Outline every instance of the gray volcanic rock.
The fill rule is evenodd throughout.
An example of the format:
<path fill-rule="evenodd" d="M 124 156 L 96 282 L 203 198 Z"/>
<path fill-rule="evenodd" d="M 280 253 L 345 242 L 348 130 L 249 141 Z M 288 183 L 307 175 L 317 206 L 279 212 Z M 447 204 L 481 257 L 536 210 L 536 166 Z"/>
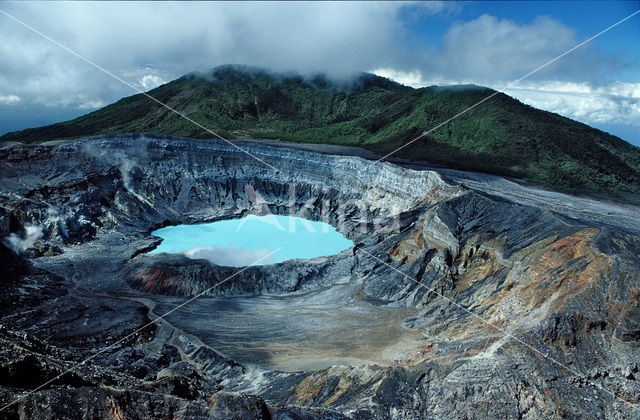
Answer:
<path fill-rule="evenodd" d="M 0 237 L 0 257 L 3 288 L 0 324 L 0 387 L 4 418 L 59 418 L 637 418 L 640 387 L 636 380 L 640 352 L 640 229 L 638 209 L 567 196 L 522 183 L 484 175 L 371 162 L 358 156 L 336 155 L 279 144 L 248 141 L 235 144 L 158 136 L 120 135 L 28 146 L 15 144 L 0 149 Z M 356 244 L 338 255 L 239 269 L 168 254 L 145 254 L 161 242 L 149 233 L 161 226 L 212 221 L 273 212 L 329 222 Z"/>

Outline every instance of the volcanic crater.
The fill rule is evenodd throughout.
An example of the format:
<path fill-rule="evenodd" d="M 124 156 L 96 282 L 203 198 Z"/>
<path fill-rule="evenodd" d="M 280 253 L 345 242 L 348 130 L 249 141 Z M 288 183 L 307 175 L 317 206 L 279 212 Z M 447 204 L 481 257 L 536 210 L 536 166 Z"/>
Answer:
<path fill-rule="evenodd" d="M 2 298 L 2 395 L 7 401 L 73 367 L 72 371 L 9 408 L 35 416 L 55 415 L 60 406 L 38 403 L 67 398 L 97 402 L 91 410 L 115 410 L 133 417 L 148 415 L 198 417 L 250 416 L 266 412 L 277 418 L 444 417 L 453 413 L 470 417 L 536 417 L 583 413 L 585 403 L 596 417 L 633 415 L 640 391 L 636 380 L 640 330 L 637 318 L 640 295 L 640 224 L 636 207 L 601 203 L 498 177 L 398 163 L 375 163 L 357 150 L 299 146 L 250 139 L 232 143 L 133 133 L 31 145 L 5 144 L 1 150 L 0 234 L 7 291 Z M 291 215 L 330 223 L 355 244 L 339 254 L 243 268 L 223 266 L 177 254 L 149 254 L 161 241 L 150 233 L 163 226 L 202 223 L 243 217 L 249 214 Z M 27 385 L 17 379 L 26 361 L 37 367 Z M 145 409 L 141 401 L 152 401 L 153 409 Z M 90 356 L 92 362 L 74 366 Z"/>

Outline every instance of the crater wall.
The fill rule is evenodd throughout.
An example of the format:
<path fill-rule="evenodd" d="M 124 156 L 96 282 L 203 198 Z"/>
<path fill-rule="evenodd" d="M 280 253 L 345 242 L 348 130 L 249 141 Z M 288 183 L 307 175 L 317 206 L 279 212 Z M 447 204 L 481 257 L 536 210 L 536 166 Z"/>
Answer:
<path fill-rule="evenodd" d="M 576 197 L 544 194 L 524 184 L 486 183 L 473 174 L 466 178 L 447 172 L 371 162 L 356 156 L 341 156 L 249 141 L 236 143 L 245 151 L 223 142 L 140 135 L 120 135 L 37 145 L 7 145 L 0 150 L 0 231 L 6 294 L 0 330 L 0 367 L 8 379 L 0 383 L 0 394 L 7 402 L 34 384 L 17 381 L 16 370 L 34 365 L 33 383 L 47 380 L 88 356 L 100 352 L 90 365 L 78 367 L 74 374 L 22 399 L 9 410 L 54 416 L 59 400 L 99 401 L 96 411 L 84 411 L 87 416 L 105 417 L 116 412 L 136 417 L 148 405 L 148 416 L 189 415 L 204 417 L 223 414 L 351 418 L 634 417 L 640 391 L 635 379 L 639 359 L 637 311 L 640 283 L 640 237 L 629 207 L 622 217 L 604 217 Z M 178 255 L 145 255 L 159 243 L 149 232 L 163 225 L 205 222 L 267 212 L 296 215 L 333 224 L 356 245 L 336 256 L 247 268 L 241 271 Z M 199 296 L 196 305 L 164 314 L 194 296 Z"/>

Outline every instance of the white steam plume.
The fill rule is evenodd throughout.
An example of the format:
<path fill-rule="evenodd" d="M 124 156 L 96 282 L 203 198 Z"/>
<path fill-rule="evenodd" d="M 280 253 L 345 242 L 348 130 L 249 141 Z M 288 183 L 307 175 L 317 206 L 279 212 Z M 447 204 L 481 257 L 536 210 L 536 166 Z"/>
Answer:
<path fill-rule="evenodd" d="M 260 259 L 260 265 L 268 264 L 273 262 L 273 256 L 265 258 L 274 251 L 267 249 L 260 249 L 254 250 L 243 248 L 229 247 L 231 248 L 223 248 L 214 246 L 208 247 L 196 247 L 184 252 L 185 256 L 192 259 L 205 259 L 217 265 L 239 267 L 249 266 Z"/>
<path fill-rule="evenodd" d="M 35 242 L 39 239 L 43 237 L 42 229 L 40 226 L 29 224 L 24 225 L 24 237 L 21 236 L 16 233 L 12 233 L 5 238 L 4 243 L 16 252 L 19 252 L 33 247 Z"/>

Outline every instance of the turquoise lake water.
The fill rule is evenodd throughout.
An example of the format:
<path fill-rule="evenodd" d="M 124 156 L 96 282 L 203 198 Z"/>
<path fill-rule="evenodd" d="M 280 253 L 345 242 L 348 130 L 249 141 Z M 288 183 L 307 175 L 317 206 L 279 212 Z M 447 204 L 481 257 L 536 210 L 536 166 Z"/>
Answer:
<path fill-rule="evenodd" d="M 207 259 L 218 265 L 235 266 L 260 265 L 276 263 L 291 259 L 302 258 L 311 258 L 336 254 L 353 246 L 353 242 L 345 237 L 332 226 L 328 224 L 291 216 L 278 216 L 274 215 L 262 216 L 249 215 L 240 219 L 226 220 L 203 224 L 170 226 L 153 231 L 152 234 L 164 239 L 160 245 L 149 253 L 183 253 L 190 258 Z"/>

